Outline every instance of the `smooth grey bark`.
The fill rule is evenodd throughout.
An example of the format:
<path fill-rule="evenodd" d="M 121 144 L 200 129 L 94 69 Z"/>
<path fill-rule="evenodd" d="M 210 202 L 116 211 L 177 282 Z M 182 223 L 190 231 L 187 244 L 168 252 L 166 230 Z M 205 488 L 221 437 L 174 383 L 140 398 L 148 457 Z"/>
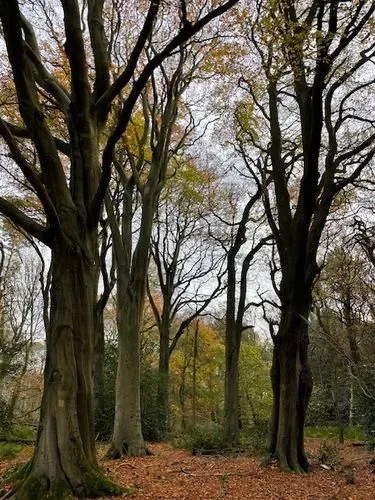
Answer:
<path fill-rule="evenodd" d="M 117 282 L 117 301 L 121 306 L 118 311 L 117 320 L 119 336 L 119 355 L 116 385 L 116 398 L 115 417 L 113 438 L 109 455 L 113 458 L 118 458 L 123 455 L 136 456 L 144 456 L 146 452 L 141 426 L 140 393 L 140 338 L 139 334 L 143 317 L 143 295 L 135 290 L 131 290 L 123 281 L 120 276 Z"/>
<path fill-rule="evenodd" d="M 146 454 L 146 449 L 142 433 L 141 422 L 140 393 L 140 336 L 143 316 L 148 264 L 149 260 L 148 255 L 156 200 L 154 196 L 145 195 L 143 199 L 141 224 L 139 238 L 132 257 L 131 252 L 132 243 L 131 218 L 126 218 L 128 232 L 121 235 L 110 206 L 107 202 L 107 208 L 114 239 L 114 252 L 117 269 L 117 315 L 119 358 L 117 370 L 115 416 L 113 437 L 107 455 L 112 458 L 118 458 L 124 455 L 133 456 L 142 456 Z M 132 194 L 134 185 L 130 182 L 125 213 L 131 213 Z"/>
<path fill-rule="evenodd" d="M 163 109 L 158 109 L 157 98 L 151 106 L 146 93 L 142 94 L 142 101 L 144 117 L 144 131 L 138 145 L 139 153 L 138 159 L 126 148 L 127 159 L 131 167 L 131 174 L 128 176 L 123 165 L 117 164 L 117 169 L 124 191 L 121 224 L 117 220 L 109 199 L 105 200 L 113 239 L 113 247 L 117 270 L 117 305 L 118 309 L 117 320 L 119 340 L 119 359 L 117 371 L 114 433 L 107 455 L 113 458 L 118 458 L 125 454 L 131 456 L 141 456 L 147 454 L 141 427 L 140 386 L 140 338 L 142 326 L 153 222 L 160 193 L 165 184 L 167 169 L 171 153 L 170 149 L 172 133 L 175 125 L 180 97 L 185 87 L 181 77 L 186 53 L 181 49 L 179 62 L 170 80 L 166 79 L 166 101 Z M 133 252 L 132 230 L 133 212 L 133 199 L 136 188 L 141 202 L 141 218 L 138 239 Z M 143 184 L 138 175 L 144 167 L 144 149 L 148 144 L 151 132 L 152 156 L 146 180 Z M 160 124 L 156 118 L 159 112 Z M 159 91 L 154 87 L 155 96 Z"/>

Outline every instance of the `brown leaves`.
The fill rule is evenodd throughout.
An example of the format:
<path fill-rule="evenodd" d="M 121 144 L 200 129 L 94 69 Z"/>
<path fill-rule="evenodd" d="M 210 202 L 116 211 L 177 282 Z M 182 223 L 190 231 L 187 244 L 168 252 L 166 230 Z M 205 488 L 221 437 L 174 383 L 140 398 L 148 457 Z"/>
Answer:
<path fill-rule="evenodd" d="M 302 475 L 280 473 L 276 466 L 262 468 L 258 459 L 246 457 L 230 458 L 219 456 L 192 456 L 188 453 L 165 444 L 155 444 L 151 446 L 154 456 L 143 458 L 131 458 L 116 462 L 105 462 L 105 467 L 113 479 L 122 485 L 136 490 L 136 498 L 157 500 L 162 499 L 177 499 L 181 500 L 212 499 L 268 499 L 289 499 L 331 499 L 344 500 L 355 499 L 368 500 L 374 498 L 375 484 L 375 476 L 369 463 L 369 452 L 363 449 L 353 448 L 350 443 L 339 449 L 343 464 L 349 464 L 354 476 L 354 484 L 349 483 L 343 473 L 344 465 L 335 471 L 322 470 L 313 461 L 313 473 Z M 317 441 L 309 441 L 307 447 L 314 453 L 319 448 Z"/>
<path fill-rule="evenodd" d="M 100 461 L 103 468 L 119 484 L 132 489 L 136 499 L 163 500 L 219 500 L 223 499 L 234 500 L 246 499 L 257 500 L 318 500 L 322 499 L 339 500 L 369 500 L 374 498 L 375 484 L 375 476 L 370 460 L 373 454 L 364 448 L 353 447 L 350 442 L 340 447 L 341 466 L 334 470 L 324 470 L 312 459 L 312 473 L 303 475 L 280 473 L 275 464 L 265 468 L 260 466 L 260 460 L 243 456 L 236 458 L 229 458 L 221 456 L 192 456 L 188 452 L 174 448 L 166 444 L 152 444 L 151 449 L 154 455 L 143 458 L 130 458 L 119 461 Z M 31 448 L 26 446 L 16 459 L 0 461 L 0 470 L 2 474 L 11 466 L 29 459 L 31 455 Z M 307 440 L 307 448 L 312 456 L 317 456 L 319 448 L 319 440 Z M 350 481 L 347 477 L 350 469 Z"/>

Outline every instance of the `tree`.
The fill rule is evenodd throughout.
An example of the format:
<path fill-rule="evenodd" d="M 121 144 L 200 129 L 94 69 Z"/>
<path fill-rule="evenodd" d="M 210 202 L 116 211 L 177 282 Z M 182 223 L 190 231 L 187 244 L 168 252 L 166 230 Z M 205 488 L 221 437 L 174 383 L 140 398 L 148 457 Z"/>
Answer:
<path fill-rule="evenodd" d="M 246 233 L 249 228 L 249 222 L 251 214 L 262 195 L 262 184 L 258 181 L 248 159 L 243 155 L 245 162 L 249 169 L 249 175 L 255 179 L 255 189 L 244 206 L 239 222 L 232 221 L 232 238 L 226 250 L 227 266 L 227 296 L 225 325 L 225 358 L 226 362 L 224 408 L 224 439 L 227 444 L 232 445 L 238 441 L 239 435 L 240 409 L 239 386 L 239 366 L 240 352 L 242 333 L 250 326 L 245 324 L 245 315 L 250 306 L 247 295 L 248 291 L 247 283 L 249 270 L 254 259 L 258 252 L 272 239 L 272 235 L 262 235 L 261 218 L 257 220 L 258 228 L 252 227 L 253 232 L 250 244 L 246 245 L 245 255 L 239 260 L 239 252 L 247 241 Z"/>
<path fill-rule="evenodd" d="M 34 350 L 38 334 L 41 330 L 42 314 L 40 287 L 39 281 L 40 275 L 40 270 L 23 239 L 11 227 L 10 235 L 3 234 L 4 241 L 0 242 L 0 396 L 2 409 L 0 419 L 0 432 L 4 437 L 11 431 L 15 421 L 19 418 L 18 404 L 23 382 L 28 371 L 35 362 Z"/>
<path fill-rule="evenodd" d="M 241 411 L 240 416 L 241 422 L 244 427 L 253 425 L 258 426 L 268 422 L 272 406 L 272 391 L 269 377 L 270 359 L 267 359 L 264 352 L 264 348 L 257 338 L 254 342 L 241 342 L 239 365 L 239 390 Z"/>
<path fill-rule="evenodd" d="M 109 36 L 104 18 L 104 0 L 89 0 L 84 20 L 77 0 L 61 0 L 61 10 L 54 11 L 54 5 L 41 2 L 35 5 L 37 12 L 45 22 L 51 34 L 48 41 L 61 57 L 53 66 L 43 49 L 47 44 L 37 29 L 38 24 L 27 9 L 20 11 L 20 2 L 1 0 L 0 13 L 7 56 L 17 97 L 18 112 L 15 119 L 4 114 L 0 122 L 0 133 L 20 180 L 36 195 L 43 214 L 29 206 L 27 212 L 7 198 L 0 197 L 0 212 L 23 230 L 50 248 L 52 265 L 51 276 L 50 327 L 47 333 L 47 355 L 40 430 L 33 459 L 25 469 L 23 481 L 14 490 L 14 498 L 40 498 L 46 495 L 60 499 L 73 494 L 83 498 L 118 493 L 119 489 L 103 477 L 97 466 L 94 441 L 92 389 L 94 310 L 97 274 L 97 230 L 103 201 L 111 175 L 111 167 L 118 141 L 127 128 L 135 104 L 155 68 L 172 53 L 211 21 L 238 2 L 231 0 L 211 8 L 205 4 L 196 17 L 189 18 L 185 2 L 181 2 L 181 20 L 169 39 L 143 64 L 142 51 L 161 15 L 176 14 L 159 11 L 160 1 L 141 6 L 144 21 L 124 67 L 112 78 L 110 69 L 113 63 L 110 52 L 114 39 Z M 119 113 L 113 116 L 113 105 L 126 89 Z M 57 36 L 54 26 L 63 26 L 61 36 Z"/>
<path fill-rule="evenodd" d="M 223 259 L 210 236 L 210 212 L 218 201 L 214 190 L 220 191 L 216 177 L 209 171 L 201 171 L 188 160 L 168 182 L 156 213 L 151 250 L 152 259 L 156 269 L 156 283 L 151 290 L 148 285 L 148 297 L 153 309 L 160 336 L 159 353 L 159 370 L 157 404 L 159 417 L 159 431 L 164 438 L 168 429 L 169 363 L 170 358 L 180 339 L 194 320 L 204 313 L 210 304 L 222 291 L 221 277 L 224 273 L 222 269 Z M 202 290 L 212 278 L 212 291 Z M 162 298 L 162 306 L 158 308 L 154 296 Z"/>
<path fill-rule="evenodd" d="M 241 84 L 247 90 L 254 114 L 261 125 L 261 133 L 247 132 L 247 147 L 257 152 L 262 160 L 261 178 L 270 166 L 272 173 L 272 182 L 269 189 L 264 190 L 265 211 L 277 245 L 281 271 L 277 293 L 281 306 L 278 331 L 273 333 L 274 353 L 271 377 L 274 396 L 270 451 L 282 470 L 304 471 L 309 467 L 304 450 L 304 423 L 312 386 L 312 380 L 308 360 L 308 322 L 312 301 L 312 288 L 319 271 L 316 259 L 322 233 L 333 202 L 342 191 L 353 183 L 374 157 L 374 138 L 371 119 L 358 106 L 352 111 L 353 103 L 366 98 L 374 84 L 372 73 L 367 74 L 366 70 L 374 53 L 370 19 L 375 10 L 375 4 L 364 1 L 355 3 L 314 1 L 297 4 L 293 1 L 285 0 L 281 2 L 255 2 L 253 22 L 247 32 L 248 39 L 258 55 L 256 71 L 262 70 L 261 77 L 252 81 L 245 76 Z M 359 54 L 355 49 L 361 39 L 361 50 Z M 267 86 L 267 93 L 262 92 L 262 82 Z"/>
<path fill-rule="evenodd" d="M 326 345 L 330 348 L 330 367 L 334 366 L 342 379 L 340 384 L 332 382 L 333 377 L 329 374 L 326 381 L 331 382 L 334 407 L 342 410 L 335 413 L 342 428 L 345 421 L 351 425 L 362 423 L 362 415 L 367 413 L 362 402 L 367 400 L 367 407 L 373 404 L 374 397 L 372 389 L 373 381 L 373 374 L 371 370 L 373 351 L 372 343 L 373 333 L 373 275 L 371 264 L 356 252 L 355 247 L 347 245 L 337 247 L 327 255 L 326 262 L 318 281 L 314 295 L 314 309 L 318 324 L 319 335 L 314 344 L 317 351 L 317 341 Z M 347 392 L 346 402 L 342 402 L 334 393 L 342 394 L 343 390 Z M 344 367 L 340 375 L 340 365 Z"/>
<path fill-rule="evenodd" d="M 107 454 L 113 458 L 117 458 L 124 454 L 132 456 L 143 456 L 146 452 L 141 428 L 140 399 L 140 336 L 142 324 L 153 220 L 161 192 L 166 182 L 168 168 L 173 157 L 177 156 L 189 130 L 188 126 L 181 134 L 175 133 L 177 128 L 182 95 L 191 80 L 191 68 L 184 71 L 187 55 L 186 49 L 182 47 L 176 57 L 176 64 L 170 68 L 161 67 L 160 74 L 154 73 L 150 89 L 146 88 L 142 95 L 141 123 L 133 122 L 134 137 L 125 139 L 125 161 L 123 165 L 117 162 L 120 183 L 124 193 L 122 214 L 116 219 L 109 199 L 106 206 L 113 237 L 113 247 L 117 270 L 117 301 L 118 311 L 117 320 L 119 335 L 119 357 L 116 387 L 116 407 L 113 439 Z M 135 245 L 134 203 L 140 203 L 140 216 L 138 238 Z M 129 141 L 134 138 L 135 146 Z"/>
<path fill-rule="evenodd" d="M 189 326 L 186 333 L 182 338 L 171 356 L 170 363 L 171 401 L 173 409 L 171 417 L 175 426 L 179 423 L 184 431 L 207 420 L 216 422 L 220 419 L 222 412 L 223 374 L 223 354 L 224 347 L 219 333 L 201 318 L 196 318 Z"/>

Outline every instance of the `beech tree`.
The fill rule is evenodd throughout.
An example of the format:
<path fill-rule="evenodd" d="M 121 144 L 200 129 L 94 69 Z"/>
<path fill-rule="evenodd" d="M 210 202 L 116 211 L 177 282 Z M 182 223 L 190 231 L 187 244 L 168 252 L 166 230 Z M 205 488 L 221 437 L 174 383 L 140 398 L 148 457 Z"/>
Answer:
<path fill-rule="evenodd" d="M 180 339 L 194 320 L 204 313 L 212 301 L 222 292 L 223 262 L 223 256 L 210 235 L 209 213 L 213 205 L 218 204 L 216 190 L 220 193 L 216 177 L 212 172 L 200 170 L 186 159 L 186 164 L 181 165 L 175 176 L 169 180 L 155 215 L 155 224 L 152 236 L 151 255 L 156 271 L 156 278 L 151 289 L 152 278 L 148 280 L 148 297 L 153 310 L 160 337 L 159 350 L 159 369 L 157 403 L 159 433 L 165 438 L 168 428 L 169 370 L 170 358 Z M 212 290 L 203 292 L 206 282 L 212 280 Z M 155 296 L 162 299 L 161 307 L 157 306 Z"/>
<path fill-rule="evenodd" d="M 262 196 L 262 185 L 258 180 L 249 159 L 244 152 L 243 158 L 249 169 L 249 175 L 253 178 L 255 186 L 253 192 L 249 194 L 249 198 L 243 209 L 238 222 L 233 221 L 231 225 L 232 237 L 230 242 L 226 249 L 227 271 L 227 283 L 225 329 L 225 384 L 224 407 L 224 439 L 227 444 L 233 445 L 238 441 L 239 435 L 240 409 L 239 386 L 239 364 L 242 333 L 249 327 L 245 322 L 245 315 L 251 304 L 248 297 L 248 274 L 254 259 L 259 251 L 272 240 L 272 235 L 265 234 L 261 227 L 263 216 L 258 217 L 258 227 L 250 224 L 250 220 L 254 214 L 252 214 Z M 249 239 L 246 233 L 251 233 Z M 244 250 L 243 256 L 240 251 Z"/>
<path fill-rule="evenodd" d="M 242 83 L 249 94 L 253 112 L 261 125 L 260 132 L 248 131 L 247 147 L 258 153 L 266 170 L 266 159 L 271 159 L 272 183 L 263 193 L 265 209 L 277 246 L 281 271 L 277 293 L 281 306 L 278 330 L 273 333 L 274 351 L 271 375 L 274 395 L 270 449 L 271 456 L 277 459 L 282 470 L 307 471 L 308 463 L 304 450 L 304 422 L 312 387 L 312 379 L 308 361 L 308 322 L 312 301 L 312 288 L 319 271 L 316 260 L 321 236 L 333 202 L 342 191 L 353 182 L 372 161 L 375 151 L 374 146 L 373 117 L 368 114 L 364 103 L 375 82 L 370 67 L 375 48 L 370 21 L 375 9 L 375 3 L 366 1 L 352 2 L 311 1 L 299 2 L 285 0 L 278 2 L 255 2 L 252 22 L 245 27 L 251 46 L 257 54 L 255 70 L 250 68 Z"/>
<path fill-rule="evenodd" d="M 23 230 L 50 248 L 52 265 L 50 324 L 47 334 L 47 356 L 40 428 L 33 458 L 24 470 L 23 479 L 10 495 L 18 498 L 44 498 L 48 492 L 50 498 L 64 498 L 73 494 L 80 497 L 91 497 L 119 493 L 119 489 L 101 475 L 96 461 L 92 412 L 92 385 L 94 318 L 97 272 L 97 230 L 103 201 L 111 175 L 111 166 L 118 141 L 127 128 L 135 104 L 155 68 L 173 52 L 210 22 L 239 1 L 231 0 L 219 4 L 203 2 L 198 11 L 190 12 L 185 0 L 172 5 L 170 11 L 160 8 L 162 2 L 154 0 L 146 4 L 133 3 L 129 11 L 139 8 L 144 21 L 125 64 L 114 78 L 111 73 L 113 37 L 108 37 L 103 13 L 106 3 L 102 0 L 90 0 L 82 5 L 76 0 L 61 0 L 58 5 L 42 2 L 33 4 L 35 14 L 15 0 L 0 0 L 0 15 L 6 50 L 5 70 L 9 70 L 15 89 L 18 113 L 14 119 L 5 111 L 0 121 L 0 134 L 19 176 L 38 198 L 43 214 L 23 209 L 6 197 L 0 197 L 0 212 Z M 140 56 L 156 22 L 162 16 L 176 16 L 180 19 L 169 39 L 160 43 L 150 59 L 146 61 Z M 49 41 L 61 58 L 53 65 L 45 52 L 47 31 L 51 34 Z M 111 113 L 119 94 L 125 95 L 118 112 Z M 44 25 L 43 33 L 37 29 L 38 22 Z M 55 36 L 62 24 L 61 37 Z"/>
<path fill-rule="evenodd" d="M 141 429 L 140 386 L 140 336 L 143 319 L 144 305 L 153 220 L 159 197 L 167 178 L 167 171 L 171 158 L 178 153 L 181 141 L 173 140 L 181 97 L 190 79 L 183 71 L 187 51 L 183 47 L 179 53 L 176 65 L 169 76 L 163 64 L 160 81 L 155 74 L 152 80 L 152 90 L 147 88 L 141 97 L 142 101 L 141 124 L 133 123 L 135 145 L 130 144 L 130 137 L 124 140 L 125 157 L 123 162 L 117 161 L 116 166 L 123 195 L 121 216 L 116 217 L 112 207 L 112 202 L 108 199 L 106 206 L 113 238 L 113 247 L 117 270 L 117 321 L 119 336 L 119 357 L 116 386 L 116 407 L 113 439 L 107 455 L 117 459 L 124 454 L 132 456 L 143 456 L 146 451 Z M 139 204 L 140 221 L 135 220 L 136 204 Z"/>

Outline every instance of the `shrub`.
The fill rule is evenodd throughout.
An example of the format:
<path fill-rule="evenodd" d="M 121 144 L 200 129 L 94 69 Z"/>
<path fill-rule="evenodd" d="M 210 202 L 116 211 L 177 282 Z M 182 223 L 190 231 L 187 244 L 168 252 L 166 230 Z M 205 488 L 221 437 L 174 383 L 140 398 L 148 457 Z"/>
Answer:
<path fill-rule="evenodd" d="M 371 447 L 375 449 L 375 400 L 371 398 L 366 397 L 362 392 L 359 398 L 358 407 L 360 415 L 360 419 L 362 427 L 370 444 Z"/>
<path fill-rule="evenodd" d="M 305 426 L 305 436 L 309 438 L 328 439 L 333 439 L 339 437 L 339 428 L 335 426 Z M 361 427 L 345 427 L 344 433 L 345 439 L 352 440 L 365 440 L 365 433 Z"/>
<path fill-rule="evenodd" d="M 112 437 L 115 408 L 115 391 L 117 364 L 118 355 L 117 352 L 117 345 L 113 342 L 106 342 L 104 356 L 104 365 L 102 387 L 98 387 L 95 396 L 96 403 L 95 412 L 95 432 L 100 440 L 108 440 Z"/>
<path fill-rule="evenodd" d="M 148 441 L 160 441 L 166 438 L 166 429 L 161 428 L 159 424 L 159 417 L 160 413 L 157 401 L 157 394 L 159 375 L 158 371 L 150 369 L 144 371 L 141 375 L 141 385 L 140 389 L 141 393 L 141 406 L 142 428 L 143 438 Z"/>
<path fill-rule="evenodd" d="M 6 438 L 11 430 L 10 420 L 9 415 L 9 406 L 7 402 L 2 398 L 0 398 L 0 437 L 2 438 Z"/>
<path fill-rule="evenodd" d="M 266 454 L 268 445 L 269 433 L 269 421 L 261 421 L 256 424 L 250 427 L 244 428 L 241 433 L 241 442 L 244 446 L 250 456 L 261 456 Z"/>
<path fill-rule="evenodd" d="M 35 442 L 37 435 L 36 428 L 30 426 L 24 425 L 17 425 L 12 428 L 10 435 L 10 440 L 18 440 L 28 442 Z"/>
<path fill-rule="evenodd" d="M 213 422 L 208 422 L 210 423 L 200 424 L 192 427 L 187 438 L 187 444 L 192 453 L 210 453 L 223 451 L 224 447 L 223 430 L 222 426 Z"/>
<path fill-rule="evenodd" d="M 113 427 L 115 411 L 115 394 L 118 353 L 116 342 L 107 342 L 105 346 L 104 368 L 103 387 L 98 390 L 96 396 L 95 421 L 95 432 L 98 438 L 103 441 L 110 440 L 113 432 Z M 159 441 L 165 438 L 165 431 L 160 428 L 158 421 L 159 413 L 157 403 L 157 386 L 159 374 L 157 370 L 153 369 L 143 369 L 141 373 L 141 384 L 140 388 L 141 398 L 141 406 L 142 430 L 144 439 L 148 441 Z"/>
<path fill-rule="evenodd" d="M 333 468 L 340 463 L 340 459 L 336 442 L 329 440 L 323 440 L 320 445 L 319 454 L 319 459 L 320 463 L 328 466 Z"/>

